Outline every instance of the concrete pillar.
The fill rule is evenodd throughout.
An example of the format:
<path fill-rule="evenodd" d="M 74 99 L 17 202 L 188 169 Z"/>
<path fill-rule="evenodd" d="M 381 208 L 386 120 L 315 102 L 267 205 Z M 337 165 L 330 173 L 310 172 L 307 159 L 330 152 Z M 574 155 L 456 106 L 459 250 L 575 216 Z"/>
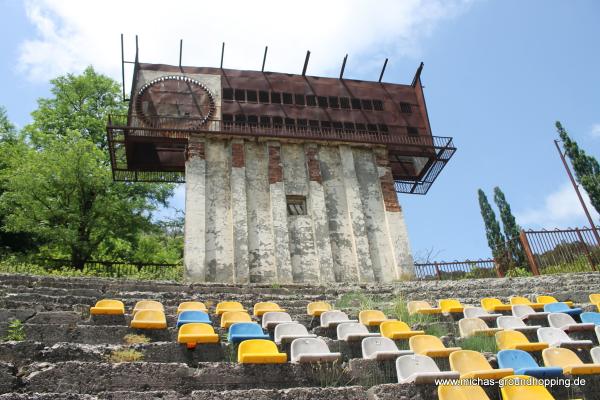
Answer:
<path fill-rule="evenodd" d="M 194 282 L 204 282 L 206 277 L 205 268 L 205 178 L 206 169 L 204 140 L 192 136 L 188 141 L 187 160 L 185 165 L 186 173 L 185 210 L 184 256 L 185 276 L 186 280 Z"/>
<path fill-rule="evenodd" d="M 233 237 L 234 283 L 249 283 L 248 243 L 248 230 L 246 180 L 245 155 L 244 140 L 233 140 L 231 144 L 231 202 Z"/>

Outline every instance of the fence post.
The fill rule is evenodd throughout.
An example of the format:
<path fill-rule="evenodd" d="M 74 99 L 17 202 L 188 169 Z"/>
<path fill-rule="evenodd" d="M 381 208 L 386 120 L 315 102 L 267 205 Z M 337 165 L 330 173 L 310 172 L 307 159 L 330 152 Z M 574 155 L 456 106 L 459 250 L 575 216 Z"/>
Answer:
<path fill-rule="evenodd" d="M 587 257 L 591 267 L 593 271 L 597 271 L 596 266 L 595 266 L 592 258 L 588 248 L 587 244 L 584 240 L 579 228 L 575 228 L 578 238 L 585 251 Z"/>
<path fill-rule="evenodd" d="M 438 264 L 437 262 L 434 262 L 434 267 L 436 272 L 437 278 L 438 280 L 442 280 L 441 275 L 441 273 L 439 269 Z"/>
<path fill-rule="evenodd" d="M 529 265 L 531 270 L 534 275 L 540 275 L 539 269 L 537 263 L 533 254 L 525 231 L 521 229 L 519 236 L 521 243 L 526 254 Z"/>

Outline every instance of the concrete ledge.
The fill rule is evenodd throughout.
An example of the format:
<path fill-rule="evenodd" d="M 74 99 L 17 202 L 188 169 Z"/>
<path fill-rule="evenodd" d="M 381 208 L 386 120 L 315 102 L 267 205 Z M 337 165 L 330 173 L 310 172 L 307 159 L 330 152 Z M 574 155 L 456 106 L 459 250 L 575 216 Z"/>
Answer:
<path fill-rule="evenodd" d="M 8 363 L 0 362 L 0 393 L 8 393 L 13 391 L 17 389 L 18 384 L 18 380 L 16 376 L 16 369 L 13 365 Z"/>
<path fill-rule="evenodd" d="M 437 386 L 430 384 L 425 385 L 405 384 L 385 384 L 372 387 L 368 390 L 368 399 L 373 400 L 438 400 L 437 391 Z"/>

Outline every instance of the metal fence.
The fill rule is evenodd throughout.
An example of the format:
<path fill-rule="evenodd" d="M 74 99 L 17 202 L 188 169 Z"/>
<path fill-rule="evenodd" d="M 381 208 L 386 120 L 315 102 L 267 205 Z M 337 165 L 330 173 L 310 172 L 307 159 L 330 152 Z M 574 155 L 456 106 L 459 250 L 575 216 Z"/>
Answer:
<path fill-rule="evenodd" d="M 415 263 L 415 274 L 417 279 L 428 280 L 443 280 L 499 277 L 496 264 L 493 259 L 473 260 L 446 262 Z"/>
<path fill-rule="evenodd" d="M 90 260 L 85 263 L 83 271 L 86 275 L 90 275 L 110 277 L 145 277 L 155 279 L 176 279 L 182 272 L 182 264 L 138 262 L 114 261 Z M 73 269 L 71 260 L 65 259 L 49 259 L 48 258 L 35 260 L 39 265 L 44 267 L 47 271 L 66 269 L 64 268 Z"/>

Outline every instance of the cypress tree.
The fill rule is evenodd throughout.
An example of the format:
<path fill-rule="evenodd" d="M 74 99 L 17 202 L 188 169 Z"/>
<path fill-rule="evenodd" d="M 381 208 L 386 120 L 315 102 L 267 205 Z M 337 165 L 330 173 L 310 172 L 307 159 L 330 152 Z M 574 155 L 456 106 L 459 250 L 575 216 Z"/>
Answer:
<path fill-rule="evenodd" d="M 515 264 L 521 267 L 525 262 L 525 256 L 519 241 L 520 228 L 512 212 L 509 204 L 506 199 L 504 194 L 499 187 L 494 187 L 494 201 L 496 204 L 500 213 L 500 218 L 502 222 L 504 235 L 507 241 L 507 248 Z"/>
<path fill-rule="evenodd" d="M 505 239 L 501 231 L 500 225 L 496 218 L 496 216 L 483 190 L 479 189 L 478 192 L 479 203 L 482 217 L 485 225 L 486 237 L 494 258 L 497 262 L 502 273 L 506 272 L 508 265 L 506 258 L 505 243 Z"/>

